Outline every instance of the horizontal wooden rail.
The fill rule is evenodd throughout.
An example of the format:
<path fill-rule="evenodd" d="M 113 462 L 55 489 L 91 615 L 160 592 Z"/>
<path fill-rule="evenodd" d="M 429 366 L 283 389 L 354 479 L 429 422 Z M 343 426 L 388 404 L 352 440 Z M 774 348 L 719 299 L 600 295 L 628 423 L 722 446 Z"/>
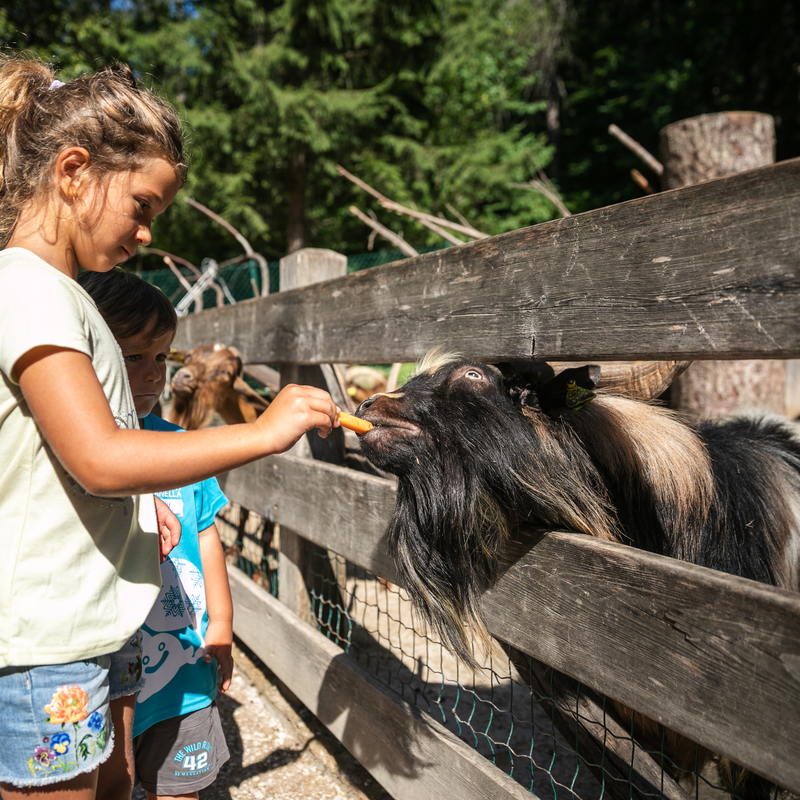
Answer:
<path fill-rule="evenodd" d="M 234 630 L 288 687 L 331 731 L 396 800 L 528 800 L 535 797 L 423 712 L 399 698 L 363 667 L 234 568 L 228 568 L 235 609 Z"/>
<path fill-rule="evenodd" d="M 585 536 L 565 533 L 522 534 L 505 551 L 503 576 L 485 596 L 483 604 L 491 632 L 502 640 L 791 789 L 800 793 L 800 761 L 796 758 L 800 731 L 800 595 Z M 221 486 L 231 500 L 266 516 L 380 576 L 397 580 L 384 540 L 384 532 L 395 501 L 394 482 L 291 456 L 276 456 L 220 476 Z"/>
<path fill-rule="evenodd" d="M 564 360 L 657 359 L 675 357 L 691 359 L 800 357 L 800 158 L 723 179 L 661 193 L 428 254 L 306 287 L 181 318 L 176 347 L 219 341 L 238 347 L 246 363 L 386 363 L 417 360 L 433 346 L 443 346 L 481 360 L 519 359 Z"/>

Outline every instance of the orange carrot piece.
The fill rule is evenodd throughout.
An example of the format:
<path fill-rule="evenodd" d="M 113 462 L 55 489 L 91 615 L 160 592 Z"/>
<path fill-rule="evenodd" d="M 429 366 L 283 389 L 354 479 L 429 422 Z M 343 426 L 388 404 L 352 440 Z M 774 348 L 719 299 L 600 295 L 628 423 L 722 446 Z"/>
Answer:
<path fill-rule="evenodd" d="M 353 431 L 360 434 L 366 433 L 374 427 L 371 423 L 367 421 L 346 413 L 340 412 L 338 416 L 340 425 Z"/>

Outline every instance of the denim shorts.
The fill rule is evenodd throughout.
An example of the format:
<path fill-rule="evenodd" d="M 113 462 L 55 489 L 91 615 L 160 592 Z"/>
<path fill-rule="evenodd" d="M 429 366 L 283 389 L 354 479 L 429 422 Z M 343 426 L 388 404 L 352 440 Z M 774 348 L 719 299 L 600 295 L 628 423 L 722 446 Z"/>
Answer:
<path fill-rule="evenodd" d="M 142 649 L 143 635 L 140 628 L 125 644 L 121 649 L 110 655 L 111 660 L 109 674 L 110 700 L 113 701 L 124 696 L 133 695 L 144 687 L 145 681 L 142 665 Z"/>
<path fill-rule="evenodd" d="M 99 657 L 65 664 L 27 667 L 6 667 L 0 671 L 0 782 L 19 787 L 37 787 L 69 780 L 95 769 L 110 756 L 113 746 L 113 734 L 109 710 L 109 674 L 110 656 Z"/>

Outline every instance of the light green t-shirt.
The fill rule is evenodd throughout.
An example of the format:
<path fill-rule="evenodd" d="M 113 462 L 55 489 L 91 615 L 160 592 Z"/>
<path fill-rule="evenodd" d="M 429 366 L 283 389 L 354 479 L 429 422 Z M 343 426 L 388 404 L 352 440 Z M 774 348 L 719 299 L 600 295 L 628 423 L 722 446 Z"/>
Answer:
<path fill-rule="evenodd" d="M 151 609 L 160 588 L 157 526 L 152 495 L 112 498 L 90 496 L 64 469 L 36 426 L 11 369 L 20 357 L 36 346 L 51 345 L 73 349 L 89 356 L 120 428 L 139 427 L 122 353 L 90 296 L 76 283 L 25 249 L 12 248 L 0 251 L 0 561 L 0 667 L 63 663 L 117 651 L 135 632 Z M 76 423 L 80 424 L 82 408 L 71 409 Z"/>

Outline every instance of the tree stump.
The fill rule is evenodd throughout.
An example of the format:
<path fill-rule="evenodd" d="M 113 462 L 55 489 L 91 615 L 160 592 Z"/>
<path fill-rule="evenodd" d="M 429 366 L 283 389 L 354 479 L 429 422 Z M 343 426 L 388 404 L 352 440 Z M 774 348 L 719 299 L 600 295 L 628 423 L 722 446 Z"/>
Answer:
<path fill-rule="evenodd" d="M 770 115 L 752 112 L 720 112 L 677 121 L 662 128 L 659 137 L 660 159 L 664 167 L 661 186 L 663 190 L 683 187 L 769 165 L 775 162 L 775 139 L 774 120 Z"/>
<path fill-rule="evenodd" d="M 673 189 L 722 177 L 775 163 L 775 135 L 773 117 L 753 112 L 723 112 L 704 115 L 671 123 L 660 130 L 660 159 L 663 165 L 662 189 Z M 715 417 L 750 409 L 785 414 L 787 409 L 787 385 L 786 362 L 782 360 L 749 360 L 745 361 L 697 361 L 672 385 L 669 404 L 675 409 L 701 417 Z"/>

